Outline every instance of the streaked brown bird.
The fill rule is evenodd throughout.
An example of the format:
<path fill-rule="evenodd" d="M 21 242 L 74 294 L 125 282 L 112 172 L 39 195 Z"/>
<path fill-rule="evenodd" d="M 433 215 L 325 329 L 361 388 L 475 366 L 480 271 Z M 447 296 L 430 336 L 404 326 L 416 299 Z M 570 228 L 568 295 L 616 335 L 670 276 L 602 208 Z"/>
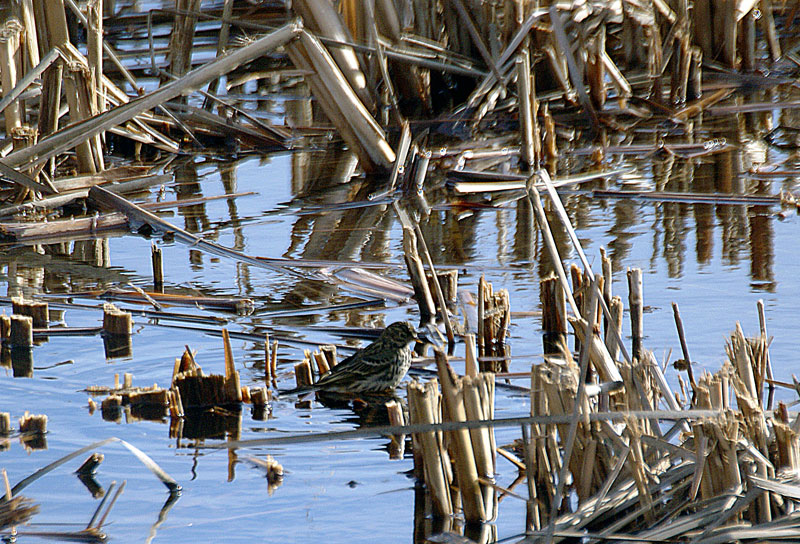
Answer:
<path fill-rule="evenodd" d="M 408 345 L 419 337 L 410 322 L 395 322 L 385 328 L 377 339 L 367 346 L 343 360 L 313 384 L 281 392 L 282 395 L 299 394 L 315 391 L 337 393 L 381 393 L 394 390 L 410 368 L 412 355 Z"/>

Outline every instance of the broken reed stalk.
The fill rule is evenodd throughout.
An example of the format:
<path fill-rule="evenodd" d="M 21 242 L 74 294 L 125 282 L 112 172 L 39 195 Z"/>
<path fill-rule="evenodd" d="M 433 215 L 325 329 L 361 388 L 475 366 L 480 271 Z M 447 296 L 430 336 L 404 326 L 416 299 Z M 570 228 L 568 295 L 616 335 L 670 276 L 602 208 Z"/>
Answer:
<path fill-rule="evenodd" d="M 632 357 L 636 359 L 640 358 L 642 353 L 643 327 L 643 300 L 642 277 L 642 272 L 640 268 L 629 268 L 627 272 L 629 295 L 629 304 L 631 324 L 632 348 Z"/>
<path fill-rule="evenodd" d="M 151 246 L 151 257 L 153 273 L 153 288 L 156 293 L 164 293 L 164 285 L 163 264 L 162 249 L 154 243 Z"/>
<path fill-rule="evenodd" d="M 265 380 L 265 386 L 269 388 L 272 376 L 270 345 L 269 333 L 265 331 L 264 352 Z"/>
<path fill-rule="evenodd" d="M 529 179 L 527 193 L 528 198 L 532 204 L 533 209 L 536 215 L 537 222 L 542 232 L 545 245 L 564 292 L 566 299 L 575 315 L 580 317 L 580 311 L 573 296 L 573 292 L 567 279 L 566 274 L 544 211 L 538 191 L 534 185 L 537 175 L 535 174 Z"/>
<path fill-rule="evenodd" d="M 536 114 L 534 79 L 531 72 L 530 58 L 528 49 L 523 49 L 516 60 L 517 74 L 517 84 L 521 137 L 523 146 L 522 158 L 529 169 L 538 167 L 540 151 L 539 133 Z"/>
<path fill-rule="evenodd" d="M 11 18 L 0 29 L 0 79 L 3 95 L 9 94 L 16 86 L 18 70 L 16 59 L 19 48 L 19 42 L 23 27 L 17 19 Z M 4 110 L 6 135 L 10 135 L 14 129 L 23 125 L 22 112 L 19 103 L 15 101 Z"/>
<path fill-rule="evenodd" d="M 474 334 L 464 334 L 465 352 L 465 375 L 467 376 L 474 377 L 478 375 L 479 367 L 476 344 L 476 339 Z"/>
<path fill-rule="evenodd" d="M 483 495 L 478 480 L 478 472 L 475 455 L 469 430 L 464 429 L 450 431 L 452 454 L 455 464 L 455 475 L 458 486 L 465 518 L 469 522 L 481 522 L 487 519 Z M 434 352 L 438 374 L 442 389 L 443 405 L 443 419 L 449 421 L 467 421 L 467 416 L 464 401 L 463 385 L 447 362 L 447 356 L 442 350 L 437 348 Z"/>
<path fill-rule="evenodd" d="M 90 96 L 93 102 L 93 111 L 98 112 L 105 111 L 106 107 L 105 91 L 103 83 L 103 0 L 90 0 L 87 4 L 87 45 L 88 61 L 91 75 L 90 82 Z"/>
<path fill-rule="evenodd" d="M 315 2 L 307 0 L 301 0 L 293 3 L 292 7 L 302 18 L 305 24 L 320 36 L 342 43 L 354 43 L 353 38 L 333 5 L 325 2 Z M 370 90 L 366 76 L 363 72 L 357 55 L 351 46 L 338 46 L 331 48 L 330 53 L 339 68 L 354 92 L 369 111 L 375 111 L 375 99 Z M 360 11 L 363 16 L 363 8 Z"/>
<path fill-rule="evenodd" d="M 113 335 L 120 335 L 129 336 L 132 332 L 132 318 L 131 313 L 121 310 L 111 303 L 104 303 L 103 308 L 104 312 L 103 319 L 103 330 L 107 333 Z"/>
<path fill-rule="evenodd" d="M 589 345 L 584 341 L 579 361 L 578 385 L 573 407 L 573 411 L 566 438 L 564 442 L 564 452 L 553 502 L 551 504 L 550 517 L 550 524 L 548 528 L 548 539 L 550 537 L 556 515 L 561 505 L 571 458 L 575 441 L 578 425 L 582 418 L 588 417 L 588 414 L 580 414 L 584 407 L 584 398 L 585 386 L 591 349 Z M 598 289 L 591 289 L 590 306 L 593 310 L 584 324 L 584 338 L 593 333 L 593 324 L 596 319 L 596 308 L 595 303 Z"/>
<path fill-rule="evenodd" d="M 405 259 L 414 292 L 420 311 L 420 319 L 422 323 L 428 323 L 436 313 L 436 308 L 426 280 L 423 265 L 418 253 L 416 235 L 411 227 L 403 227 L 403 246 Z"/>
<path fill-rule="evenodd" d="M 483 276 L 479 282 L 479 334 L 483 336 L 479 339 L 480 355 L 484 357 L 504 357 L 506 353 L 505 339 L 510 321 L 510 304 L 508 290 L 502 289 L 497 294 L 493 292 L 492 284 L 486 282 Z M 502 367 L 507 363 L 495 361 L 492 365 L 485 361 L 483 366 L 494 372 L 508 370 Z"/>
<path fill-rule="evenodd" d="M 319 346 L 320 353 L 325 357 L 328 368 L 332 368 L 336 366 L 337 362 L 337 349 L 335 345 L 331 344 L 329 345 L 323 345 Z"/>
<path fill-rule="evenodd" d="M 458 270 L 452 269 L 453 270 L 437 271 L 435 276 L 439 284 L 446 303 L 448 308 L 452 307 L 456 304 L 457 298 Z M 426 273 L 426 280 L 432 293 L 434 289 L 433 278 L 434 276 L 430 273 Z"/>
<path fill-rule="evenodd" d="M 425 482 L 429 490 L 432 501 L 434 515 L 445 517 L 451 516 L 454 512 L 451 496 L 452 469 L 449 455 L 443 443 L 442 433 L 438 432 L 413 433 L 412 440 L 414 444 L 415 460 L 418 453 L 421 457 Z M 441 396 L 438 390 L 438 381 L 434 379 L 424 384 L 415 381 L 409 382 L 408 391 L 410 423 L 415 424 L 432 424 L 441 422 Z"/>
<path fill-rule="evenodd" d="M 313 357 L 314 361 L 317 367 L 318 375 L 322 376 L 326 374 L 330 371 L 330 367 L 328 365 L 326 357 L 322 353 L 318 351 L 313 351 Z"/>
<path fill-rule="evenodd" d="M 673 313 L 681 347 L 685 365 L 689 381 L 693 389 L 696 387 L 696 383 L 692 367 L 692 362 L 689 353 L 679 309 L 677 303 L 673 301 L 672 304 Z"/>
<path fill-rule="evenodd" d="M 563 354 L 568 355 L 567 340 L 567 331 L 566 298 L 564 290 L 556 276 L 550 275 L 540 281 L 540 302 L 542 310 L 542 322 L 544 354 Z"/>
<path fill-rule="evenodd" d="M 295 378 L 296 382 L 296 387 L 302 387 L 312 385 L 313 381 L 313 375 L 310 362 L 307 358 L 300 362 L 294 365 Z"/>
<path fill-rule="evenodd" d="M 239 375 L 235 368 L 235 364 L 230 343 L 230 337 L 227 328 L 223 328 L 222 333 L 224 352 L 225 372 L 225 376 L 227 392 L 227 396 L 231 402 L 242 402 L 242 393 Z"/>
<path fill-rule="evenodd" d="M 605 336 L 605 343 L 608 351 L 612 359 L 616 361 L 619 353 L 619 344 L 617 339 L 621 338 L 623 322 L 623 305 L 621 297 L 617 296 L 613 296 L 610 302 L 611 319 L 606 321 L 608 325 L 608 329 Z"/>
<path fill-rule="evenodd" d="M 298 68 L 307 72 L 306 78 L 314 95 L 325 113 L 351 148 L 358 154 L 362 167 L 368 171 L 388 170 L 396 159 L 395 153 L 387 141 L 383 130 L 369 113 L 351 87 L 323 44 L 315 36 L 301 29 L 297 35 L 297 39 L 285 43 L 287 53 L 292 61 Z"/>
<path fill-rule="evenodd" d="M 277 387 L 277 361 L 278 347 L 279 345 L 278 340 L 273 340 L 271 352 L 271 358 L 269 362 L 271 368 L 271 372 L 272 382 L 273 387 Z"/>
<path fill-rule="evenodd" d="M 434 292 L 438 304 L 439 316 L 445 327 L 447 337 L 450 345 L 454 345 L 455 341 L 455 336 L 448 312 L 447 303 L 445 298 L 432 260 L 423 236 L 419 223 L 416 223 L 415 228 L 417 237 L 417 241 L 422 251 L 427 265 L 431 272 L 431 276 L 437 279 L 433 282 Z M 423 276 L 422 281 L 428 286 L 427 276 Z"/>
<path fill-rule="evenodd" d="M 393 426 L 405 426 L 405 421 L 401 405 L 395 399 L 385 403 L 389 424 Z M 389 447 L 390 455 L 390 459 L 402 459 L 405 451 L 405 433 L 398 435 L 391 435 L 391 443 Z"/>
<path fill-rule="evenodd" d="M 104 113 L 74 124 L 52 136 L 41 140 L 34 146 L 7 155 L 2 161 L 6 166 L 19 167 L 29 163 L 33 165 L 39 164 L 101 132 L 131 119 L 189 90 L 198 88 L 214 78 L 231 71 L 243 63 L 271 51 L 297 36 L 302 28 L 295 22 L 291 22 L 240 49 L 234 50 L 220 58 L 194 69 L 183 77 L 162 86 L 148 94 L 116 107 Z"/>

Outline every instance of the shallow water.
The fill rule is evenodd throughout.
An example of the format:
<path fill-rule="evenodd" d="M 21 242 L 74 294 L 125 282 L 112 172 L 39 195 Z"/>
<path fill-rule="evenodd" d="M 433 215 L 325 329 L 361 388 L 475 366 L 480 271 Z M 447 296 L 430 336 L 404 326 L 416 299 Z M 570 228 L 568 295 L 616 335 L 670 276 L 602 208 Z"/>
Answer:
<path fill-rule="evenodd" d="M 175 360 L 189 344 L 205 372 L 223 373 L 223 342 L 202 327 L 136 317 L 131 357 L 107 360 L 100 336 L 52 338 L 35 346 L 31 378 L 14 377 L 12 367 L 0 374 L 0 409 L 18 418 L 26 411 L 49 416 L 46 447 L 27 451 L 15 437 L 0 455 L 12 485 L 41 467 L 92 442 L 115 436 L 143 450 L 184 488 L 179 499 L 162 512 L 168 494 L 164 486 L 119 443 L 100 448 L 105 457 L 95 479 L 104 488 L 123 481 L 127 484 L 103 528 L 114 541 L 324 541 L 329 542 L 420 541 L 422 533 L 444 529 L 424 520 L 423 495 L 415 491 L 409 447 L 401 460 L 390 459 L 387 437 L 228 450 L 219 448 L 227 438 L 247 439 L 351 429 L 371 424 L 349 410 L 275 400 L 266 419 L 255 417 L 247 404 L 240 414 L 184 422 L 183 438 L 170 437 L 169 421 L 107 421 L 88 410 L 86 386 L 113 384 L 115 374 L 132 373 L 134 385 L 169 385 Z M 646 346 L 662 361 L 681 357 L 670 302 L 679 303 L 691 356 L 700 370 L 716 371 L 725 360 L 724 342 L 739 320 L 749 336 L 758 333 L 757 300 L 765 302 L 775 378 L 789 382 L 794 368 L 800 277 L 795 248 L 800 221 L 793 209 L 779 217 L 780 207 L 676 203 L 591 196 L 590 188 L 765 194 L 799 190 L 797 177 L 756 178 L 747 171 L 763 162 L 789 171 L 797 161 L 791 152 L 767 146 L 762 139 L 771 124 L 792 119 L 770 112 L 708 121 L 737 148 L 694 159 L 658 156 L 609 156 L 607 166 L 634 166 L 635 173 L 561 193 L 595 272 L 600 271 L 599 248 L 606 247 L 614 262 L 613 290 L 627 302 L 625 269 L 639 266 L 644 272 Z M 332 204 L 366 200 L 377 189 L 350 175 L 353 160 L 343 152 L 299 151 L 221 161 L 205 157 L 184 157 L 169 166 L 175 182 L 164 187 L 163 200 L 253 191 L 254 195 L 212 201 L 161 214 L 166 220 L 225 246 L 258 256 L 386 263 L 377 272 L 403 282 L 401 229 L 391 206 L 376 205 L 340 210 Z M 213 256 L 172 241 L 156 239 L 163 250 L 167 290 L 252 298 L 256 310 L 245 316 L 176 308 L 180 312 L 228 317 L 228 330 L 262 334 L 266 326 L 274 337 L 340 344 L 340 355 L 359 344 L 325 330 L 326 326 L 379 327 L 400 319 L 416 320 L 416 305 L 321 311 L 286 317 L 272 316 L 270 312 L 363 301 L 353 292 Z M 435 263 L 460 270 L 459 289 L 474 293 L 481 274 L 497 289 L 509 289 L 513 312 L 539 311 L 538 281 L 549 267 L 525 201 L 510 199 L 497 208 L 475 206 L 437 188 L 425 191 L 433 210 L 421 226 Z M 151 283 L 150 239 L 128 234 L 89 242 L 3 248 L 0 258 L 7 296 L 69 293 Z M 98 503 L 73 474 L 85 455 L 40 478 L 22 492 L 41 507 L 27 531 L 78 530 L 87 524 Z M 526 312 L 511 319 L 511 371 L 526 371 L 541 358 L 541 325 L 538 316 Z M 233 354 L 244 386 L 263 384 L 263 342 L 232 339 Z M 483 530 L 501 539 L 524 531 L 524 502 L 508 496 L 501 502 L 498 519 Z M 529 414 L 527 396 L 498 387 L 497 417 Z M 279 353 L 280 387 L 293 386 L 292 365 L 302 359 L 302 345 L 282 342 Z M 287 470 L 282 484 L 270 492 L 264 474 L 245 459 L 271 455 Z M 68 326 L 98 326 L 103 318 L 101 310 L 68 308 L 62 318 Z M 507 486 L 515 479 L 516 468 L 498 458 L 498 484 Z M 559 174 L 582 169 L 581 158 L 565 156 Z M 517 429 L 497 430 L 497 444 L 508 444 L 520 435 Z M 566 262 L 578 262 L 562 234 L 556 233 Z M 778 390 L 777 399 L 792 400 L 790 391 Z M 677 389 L 677 373 L 670 367 L 667 376 Z M 644 136 L 641 143 L 656 143 L 655 136 Z"/>

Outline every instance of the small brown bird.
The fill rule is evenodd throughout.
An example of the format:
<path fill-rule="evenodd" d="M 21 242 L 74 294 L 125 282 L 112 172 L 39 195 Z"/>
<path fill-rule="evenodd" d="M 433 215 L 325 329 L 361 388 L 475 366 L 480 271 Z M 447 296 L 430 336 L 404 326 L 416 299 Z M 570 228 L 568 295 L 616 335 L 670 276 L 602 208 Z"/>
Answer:
<path fill-rule="evenodd" d="M 343 360 L 313 384 L 281 392 L 282 395 L 299 394 L 315 391 L 338 393 L 380 393 L 394 390 L 410 368 L 412 355 L 408 345 L 419 337 L 410 322 L 395 322 L 384 329 L 378 338 L 369 345 Z"/>

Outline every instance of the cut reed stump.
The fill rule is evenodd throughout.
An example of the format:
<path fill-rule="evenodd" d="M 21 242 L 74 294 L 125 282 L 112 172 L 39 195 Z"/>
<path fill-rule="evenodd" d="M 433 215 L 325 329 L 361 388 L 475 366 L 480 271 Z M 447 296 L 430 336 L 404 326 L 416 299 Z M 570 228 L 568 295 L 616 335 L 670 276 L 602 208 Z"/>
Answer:
<path fill-rule="evenodd" d="M 508 291 L 504 289 L 495 294 L 492 287 L 481 275 L 478 287 L 478 335 L 477 340 L 480 357 L 502 358 L 498 360 L 482 362 L 481 371 L 502 372 L 507 371 L 506 346 L 505 339 L 510 322 L 511 311 Z"/>
<path fill-rule="evenodd" d="M 130 313 L 119 309 L 113 304 L 109 303 L 105 303 L 103 307 L 104 311 L 103 322 L 103 338 L 106 357 L 110 359 L 117 358 L 128 357 L 132 355 L 132 342 L 131 338 L 132 328 L 132 317 Z"/>
<path fill-rule="evenodd" d="M 88 475 L 92 475 L 96 473 L 97 469 L 104 459 L 103 454 L 95 452 L 90 455 L 81 465 L 75 472 L 77 474 Z"/>
<path fill-rule="evenodd" d="M 32 324 L 33 328 L 47 328 L 49 324 L 48 302 L 27 300 L 15 296 L 12 300 L 13 313 L 15 314 L 28 316 L 32 318 Z"/>
<path fill-rule="evenodd" d="M 22 315 L 12 315 L 10 319 L 11 321 L 9 340 L 12 347 L 23 348 L 30 348 L 33 344 L 33 320 L 31 317 Z"/>
<path fill-rule="evenodd" d="M 164 293 L 164 287 L 163 263 L 162 254 L 162 249 L 152 243 L 151 250 L 151 256 L 153 272 L 153 281 L 154 291 L 158 293 Z"/>
<path fill-rule="evenodd" d="M 216 374 L 205 375 L 200 367 L 194 363 L 193 358 L 185 352 L 185 365 L 181 364 L 173 377 L 172 386 L 179 394 L 183 409 L 200 408 L 211 406 L 233 406 L 240 407 L 242 400 L 242 392 L 239 375 L 234 366 L 230 351 L 229 341 L 225 342 L 226 359 L 225 366 L 226 372 L 225 376 Z M 227 330 L 223 329 L 223 338 L 227 337 Z"/>
<path fill-rule="evenodd" d="M 443 441 L 442 433 L 436 432 L 427 432 L 412 434 L 412 442 L 414 449 L 415 470 L 422 469 L 424 480 L 432 499 L 433 514 L 442 517 L 451 516 L 454 512 L 453 504 L 451 496 L 451 484 L 453 479 L 452 468 L 449 455 Z M 432 424 L 441 422 L 441 395 L 438 390 L 438 383 L 435 379 L 423 384 L 413 380 L 408 386 L 409 414 L 411 424 Z"/>
<path fill-rule="evenodd" d="M 552 275 L 540 280 L 540 301 L 542 312 L 543 346 L 545 354 L 569 355 L 569 350 L 567 344 L 566 296 L 557 277 Z"/>

